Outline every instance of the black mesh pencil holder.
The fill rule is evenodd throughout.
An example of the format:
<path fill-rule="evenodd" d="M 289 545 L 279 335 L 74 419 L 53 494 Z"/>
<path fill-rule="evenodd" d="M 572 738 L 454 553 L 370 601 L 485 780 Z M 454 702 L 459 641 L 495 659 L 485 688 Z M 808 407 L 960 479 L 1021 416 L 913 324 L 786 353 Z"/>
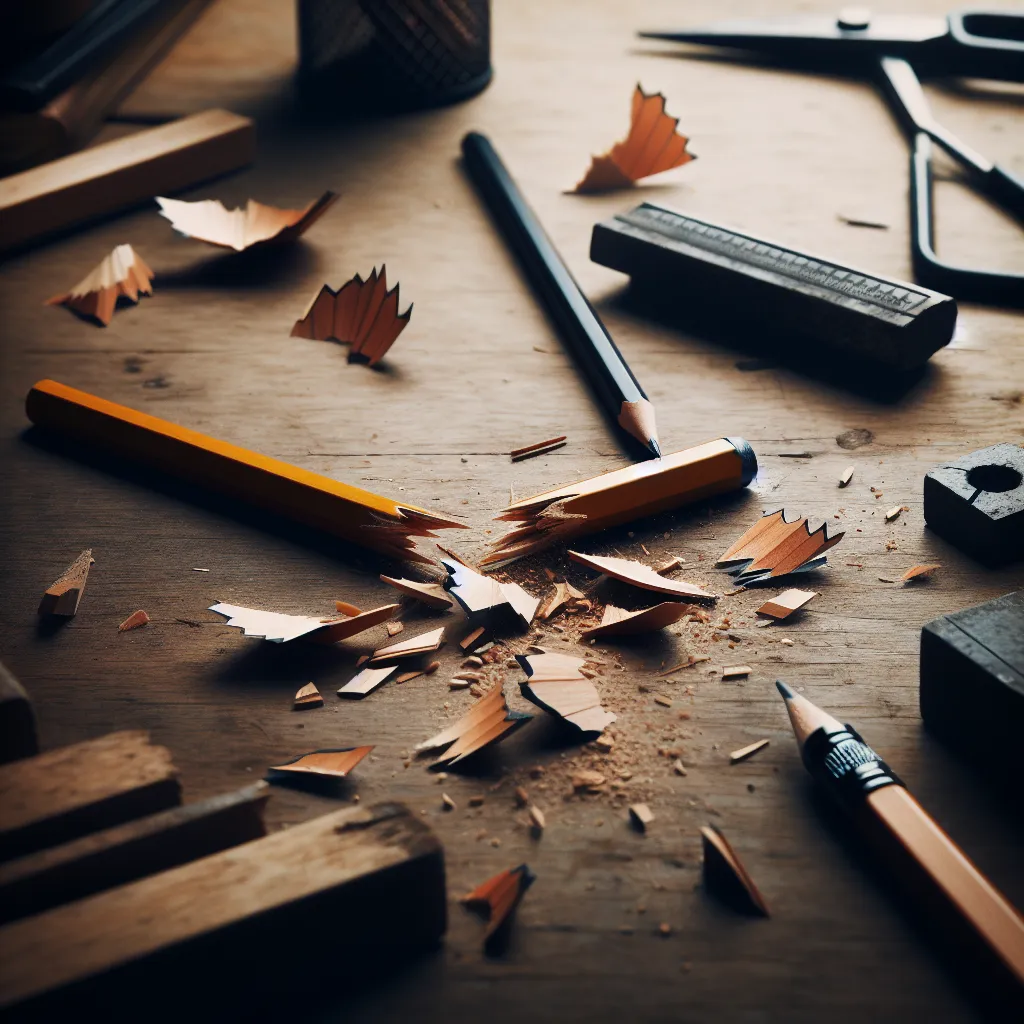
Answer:
<path fill-rule="evenodd" d="M 374 110 L 437 106 L 461 100 L 482 90 L 490 80 L 490 0 L 298 0 L 300 66 L 299 85 L 306 102 L 353 113 Z"/>

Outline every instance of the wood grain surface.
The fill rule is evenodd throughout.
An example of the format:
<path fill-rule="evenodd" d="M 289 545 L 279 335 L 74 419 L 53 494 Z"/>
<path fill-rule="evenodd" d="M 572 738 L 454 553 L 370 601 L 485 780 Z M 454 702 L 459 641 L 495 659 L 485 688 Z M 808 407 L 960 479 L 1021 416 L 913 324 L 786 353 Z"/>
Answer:
<path fill-rule="evenodd" d="M 1024 906 L 1023 829 L 994 790 L 922 731 L 917 702 L 919 628 L 931 618 L 1021 587 L 1024 567 L 987 571 L 926 530 L 921 511 L 922 475 L 935 464 L 1024 433 L 1024 360 L 1019 313 L 963 305 L 956 339 L 909 388 L 860 387 L 853 368 L 782 368 L 777 344 L 657 323 L 623 302 L 623 277 L 588 262 L 591 225 L 646 198 L 894 277 L 909 278 L 907 144 L 881 98 L 867 82 L 698 59 L 635 38 L 634 30 L 780 11 L 766 0 L 598 2 L 519 0 L 494 5 L 494 83 L 477 98 L 449 108 L 376 120 L 318 121 L 293 107 L 294 10 L 278 0 L 218 0 L 122 110 L 141 123 L 217 105 L 258 119 L 256 165 L 192 195 L 300 207 L 331 187 L 342 199 L 281 261 L 241 265 L 174 233 L 153 206 L 0 263 L 0 456 L 4 470 L 0 656 L 33 694 L 44 750 L 118 729 L 144 728 L 171 750 L 189 801 L 238 788 L 272 765 L 312 749 L 376 744 L 342 788 L 342 799 L 403 800 L 422 812 L 445 842 L 450 899 L 523 860 L 537 873 L 503 959 L 482 955 L 482 925 L 453 902 L 445 949 L 423 961 L 393 964 L 389 981 L 314 997 L 301 985 L 291 990 L 290 1017 L 347 1020 L 646 1021 L 976 1021 L 980 1010 L 812 793 L 772 681 L 779 676 L 861 731 L 955 840 L 1018 906 Z M 710 565 L 765 510 L 783 506 L 848 531 L 808 586 L 821 596 L 788 622 L 754 630 L 754 609 L 775 591 L 749 591 L 721 601 L 739 642 L 698 623 L 602 650 L 606 667 L 595 683 L 616 721 L 614 752 L 582 751 L 541 714 L 473 774 L 439 781 L 408 753 L 467 709 L 471 696 L 447 690 L 465 628 L 459 612 L 408 620 L 415 632 L 451 622 L 441 671 L 345 704 L 334 698 L 362 651 L 385 643 L 384 629 L 334 649 L 249 641 L 204 610 L 218 600 L 294 613 L 331 614 L 335 598 L 370 608 L 392 596 L 377 574 L 401 569 L 135 473 L 91 463 L 25 433 L 24 394 L 45 376 L 395 498 L 464 517 L 474 530 L 449 542 L 473 559 L 503 527 L 490 518 L 509 501 L 624 465 L 626 460 L 457 165 L 460 138 L 469 128 L 488 132 L 655 404 L 666 452 L 728 434 L 749 439 L 762 468 L 749 492 L 589 539 L 585 551 L 661 563 L 677 553 L 688 561 L 677 575 L 721 594 L 730 581 Z M 411 324 L 376 371 L 346 364 L 343 347 L 287 336 L 314 293 L 384 263 L 414 307 Z M 590 198 L 566 194 L 596 154 L 624 135 L 636 82 L 662 91 L 699 159 L 629 192 Z M 1024 175 L 1024 91 L 1015 86 L 948 81 L 926 87 L 939 118 L 973 147 Z M 951 165 L 938 161 L 937 229 L 939 252 L 967 263 L 1024 268 L 1024 234 L 956 181 Z M 43 302 L 126 241 L 155 269 L 155 295 L 99 329 Z M 721 906 L 700 887 L 700 826 L 721 826 L 772 908 L 772 919 L 752 922 Z M 96 559 L 78 615 L 57 631 L 40 630 L 34 613 L 41 591 L 86 546 Z M 272 829 L 336 807 L 338 799 L 277 787 L 267 809 Z M 550 588 L 541 565 L 580 587 L 595 578 L 556 550 L 516 577 L 539 596 Z M 571 770 L 608 764 L 604 794 L 569 796 Z M 509 450 L 563 433 L 569 442 L 555 453 L 512 465 Z M 511 795 L 522 784 L 547 819 L 539 840 Z M 292 694 L 312 679 L 326 696 L 325 708 L 293 713 Z M 918 562 L 942 563 L 931 579 L 905 587 L 884 582 Z M 625 802 L 646 801 L 657 817 L 645 835 L 630 829 Z M 755 757 L 730 767 L 727 752 L 764 737 L 772 743 Z M 892 0 L 883 9 L 944 14 L 945 3 Z M 496 670 L 514 707 L 526 710 L 515 669 Z M 152 617 L 146 627 L 119 635 L 116 624 L 137 607 Z M 712 659 L 663 680 L 652 676 L 692 654 Z M 839 214 L 884 221 L 887 231 L 850 227 Z M 747 680 L 720 682 L 727 664 L 752 666 Z M 680 777 L 657 749 L 679 750 L 688 774 Z M 898 502 L 909 509 L 888 525 L 883 513 Z M 855 477 L 840 491 L 837 477 L 852 463 Z M 827 0 L 793 6 L 832 11 Z"/>

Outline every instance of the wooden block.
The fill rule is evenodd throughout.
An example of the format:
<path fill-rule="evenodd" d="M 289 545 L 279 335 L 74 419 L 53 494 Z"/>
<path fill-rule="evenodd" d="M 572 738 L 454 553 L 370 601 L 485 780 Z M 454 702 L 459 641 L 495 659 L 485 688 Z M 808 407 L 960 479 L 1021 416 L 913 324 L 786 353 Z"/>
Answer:
<path fill-rule="evenodd" d="M 1024 724 L 1024 590 L 936 619 L 922 627 L 920 651 L 920 709 L 925 726 L 973 764 L 1009 781 L 1018 778 L 1019 735 Z M 1020 804 L 1019 786 L 1009 784 Z"/>
<path fill-rule="evenodd" d="M 156 195 L 173 193 L 249 164 L 255 155 L 255 122 L 227 111 L 214 109 L 126 136 L 0 180 L 0 251 L 5 251 L 152 199 Z"/>
<path fill-rule="evenodd" d="M 0 861 L 17 857 L 180 804 L 180 784 L 168 749 L 152 744 L 146 731 L 122 731 L 56 750 L 0 767 Z"/>
<path fill-rule="evenodd" d="M 0 865 L 0 925 L 184 864 L 267 834 L 262 816 L 269 793 L 269 785 L 262 781 L 244 789 L 142 818 Z"/>
<path fill-rule="evenodd" d="M 31 756 L 38 751 L 33 708 L 29 696 L 21 685 L 4 665 L 0 662 L 0 764 Z"/>
<path fill-rule="evenodd" d="M 271 969 L 280 983 L 279 961 L 291 949 L 302 950 L 307 971 L 309 950 L 329 940 L 332 958 L 399 945 L 423 945 L 436 942 L 447 926 L 443 849 L 427 825 L 400 804 L 382 804 L 371 807 L 349 807 L 217 854 L 0 928 L 0 1006 L 42 1012 L 45 994 L 73 999 L 85 982 L 103 976 L 87 989 L 103 986 L 105 1013 L 110 1001 L 122 998 L 148 969 L 153 972 L 167 954 L 174 953 L 177 983 L 192 988 L 192 968 L 201 969 L 212 960 L 222 989 L 232 968 L 249 974 Z M 239 956 L 243 946 L 254 951 L 251 959 Z M 158 988 L 168 990 L 166 976 Z"/>

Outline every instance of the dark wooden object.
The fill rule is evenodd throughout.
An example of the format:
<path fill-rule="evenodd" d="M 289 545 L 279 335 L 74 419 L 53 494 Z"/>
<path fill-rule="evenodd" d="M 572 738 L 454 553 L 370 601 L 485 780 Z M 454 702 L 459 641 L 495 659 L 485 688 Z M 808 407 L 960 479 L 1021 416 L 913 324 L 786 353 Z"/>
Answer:
<path fill-rule="evenodd" d="M 447 926 L 443 850 L 428 826 L 400 804 L 342 809 L 264 838 L 0 928 L 0 1009 L 24 1005 L 58 993 L 71 999 L 72 987 L 102 975 L 105 1008 L 119 1002 L 119 969 L 130 966 L 135 980 L 148 962 L 196 942 L 197 956 L 215 949 L 219 975 L 234 982 L 244 959 L 250 983 L 257 960 L 241 956 L 242 949 L 263 951 L 263 970 L 293 949 L 307 953 L 322 942 L 335 958 L 398 946 L 422 946 L 437 942 Z"/>
<path fill-rule="evenodd" d="M 0 865 L 0 923 L 6 923 L 160 872 L 266 835 L 263 814 L 270 786 L 262 781 L 244 789 L 152 815 L 45 850 Z"/>
<path fill-rule="evenodd" d="M 978 450 L 930 471 L 924 478 L 924 516 L 930 528 L 962 550 L 988 565 L 997 566 L 1013 562 L 1024 556 L 1024 448 L 1007 442 Z"/>
<path fill-rule="evenodd" d="M 145 731 L 124 731 L 54 750 L 0 767 L 0 861 L 22 856 L 181 803 L 178 773 L 166 748 L 152 744 Z"/>
<path fill-rule="evenodd" d="M 672 305 L 730 320 L 740 314 L 770 326 L 773 332 L 790 333 L 848 359 L 865 360 L 902 371 L 918 368 L 951 339 L 958 309 L 954 299 L 923 287 L 855 269 L 836 262 L 646 202 L 632 210 L 594 226 L 590 254 L 593 261 L 630 275 L 638 291 Z"/>
<path fill-rule="evenodd" d="M 38 750 L 34 713 L 29 696 L 21 685 L 0 661 L 0 764 L 34 755 Z"/>
<path fill-rule="evenodd" d="M 929 730 L 974 763 L 1014 780 L 1010 787 L 1020 801 L 1019 769 L 1021 736 L 1024 731 L 1024 591 L 1018 591 L 980 605 L 933 620 L 921 630 L 920 665 L 920 705 L 922 717 Z"/>

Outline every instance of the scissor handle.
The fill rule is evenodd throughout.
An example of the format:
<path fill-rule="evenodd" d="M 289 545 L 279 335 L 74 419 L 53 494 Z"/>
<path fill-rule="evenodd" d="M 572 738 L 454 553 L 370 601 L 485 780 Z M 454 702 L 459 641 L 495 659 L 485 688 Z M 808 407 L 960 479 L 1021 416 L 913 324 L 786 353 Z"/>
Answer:
<path fill-rule="evenodd" d="M 1024 12 L 966 10 L 949 14 L 948 21 L 950 42 L 957 52 L 958 74 L 1011 81 L 1024 81 Z"/>

